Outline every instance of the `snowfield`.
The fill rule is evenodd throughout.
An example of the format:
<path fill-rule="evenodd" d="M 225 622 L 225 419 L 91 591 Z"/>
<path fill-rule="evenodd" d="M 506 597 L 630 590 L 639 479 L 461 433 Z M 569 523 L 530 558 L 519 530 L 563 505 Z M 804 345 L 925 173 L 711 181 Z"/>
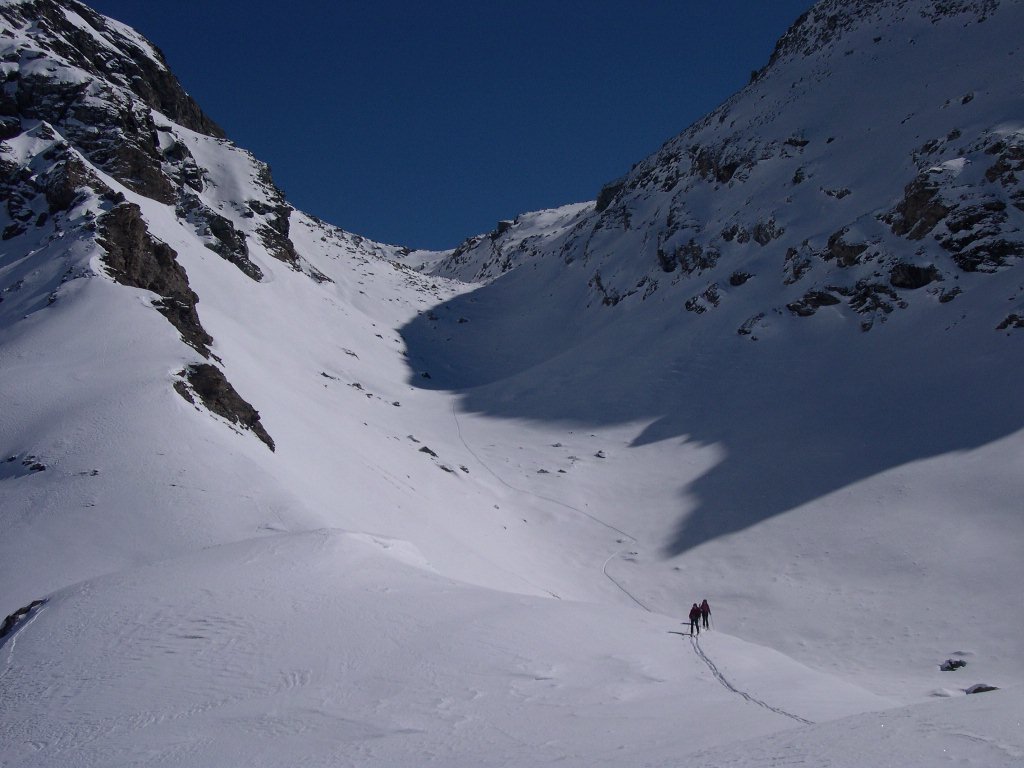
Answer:
<path fill-rule="evenodd" d="M 35 223 L 0 244 L 0 618 L 42 599 L 0 638 L 0 766 L 576 766 L 1014 766 L 1024 764 L 1024 557 L 1024 408 L 1020 396 L 1024 330 L 995 330 L 993 320 L 1024 302 L 1022 263 L 955 278 L 967 289 L 950 304 L 923 293 L 865 333 L 847 304 L 826 305 L 813 317 L 793 317 L 779 302 L 779 281 L 757 260 L 720 266 L 763 272 L 700 313 L 684 308 L 695 286 L 665 277 L 658 293 L 602 303 L 587 258 L 604 259 L 605 278 L 632 285 L 641 269 L 631 247 L 566 260 L 576 228 L 598 215 L 593 202 L 522 215 L 501 235 L 474 237 L 460 253 L 416 253 L 368 241 L 289 209 L 286 223 L 297 261 L 282 260 L 258 229 L 278 203 L 259 161 L 227 141 L 190 130 L 152 110 L 162 151 L 182 147 L 202 170 L 189 217 L 104 171 L 67 142 L 100 181 L 48 219 L 42 197 L 28 199 Z M 175 251 L 212 341 L 207 359 L 158 311 L 159 295 L 115 282 L 93 230 L 111 204 L 101 185 L 137 207 L 151 237 Z M 256 411 L 275 446 L 175 391 L 186 365 L 215 364 Z M 65 139 L 60 127 L 24 118 L 21 133 L 2 143 L 4 161 L 41 172 Z M 209 248 L 215 237 L 195 217 L 212 210 L 240 234 L 260 280 Z M 116 49 L 126 41 L 150 57 L 151 45 L 119 24 L 102 33 L 78 5 L 68 22 Z M 984 32 L 1014 47 L 1021 4 L 1005 2 Z M 767 78 L 732 105 L 738 113 L 786 101 Z M 690 638 L 686 612 L 705 596 L 712 605 L 712 630 Z M 935 165 L 936 175 L 970 176 L 971 165 L 951 158 Z M 3 51 L 29 45 L 30 29 L 10 26 Z M 735 330 L 760 307 L 775 307 L 745 336 Z M 934 24 L 941 41 L 953 35 L 957 17 Z M 87 78 L 82 69 L 61 65 L 59 79 Z M 967 662 L 957 671 L 940 671 L 947 658 Z M 999 100 L 978 97 L 991 117 Z M 598 229 L 601 248 L 618 236 Z M 967 696 L 977 683 L 999 689 Z"/>

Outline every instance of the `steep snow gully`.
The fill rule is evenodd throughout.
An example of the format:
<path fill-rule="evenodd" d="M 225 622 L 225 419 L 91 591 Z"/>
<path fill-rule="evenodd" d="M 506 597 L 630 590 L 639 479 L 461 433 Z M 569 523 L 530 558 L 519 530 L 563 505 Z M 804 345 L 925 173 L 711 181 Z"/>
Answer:
<path fill-rule="evenodd" d="M 482 468 L 504 486 L 518 493 L 523 494 L 577 513 L 604 527 L 621 535 L 634 545 L 638 544 L 637 538 L 584 510 L 561 501 L 513 484 L 499 474 L 474 450 L 466 439 L 459 419 L 456 403 L 453 401 L 451 410 L 458 437 L 467 452 L 475 458 Z M 715 680 L 732 693 L 757 706 L 805 725 L 813 725 L 814 721 L 809 720 L 768 703 L 737 687 L 724 676 L 700 644 L 699 636 L 690 635 L 690 641 L 694 652 L 708 668 Z M 627 552 L 629 548 L 616 550 L 602 564 L 602 575 L 633 602 L 647 613 L 655 613 L 652 609 L 626 588 L 608 572 L 608 566 L 613 560 Z M 556 599 L 561 599 L 557 594 L 545 588 L 540 588 Z M 624 543 L 624 539 L 617 539 L 617 543 Z"/>

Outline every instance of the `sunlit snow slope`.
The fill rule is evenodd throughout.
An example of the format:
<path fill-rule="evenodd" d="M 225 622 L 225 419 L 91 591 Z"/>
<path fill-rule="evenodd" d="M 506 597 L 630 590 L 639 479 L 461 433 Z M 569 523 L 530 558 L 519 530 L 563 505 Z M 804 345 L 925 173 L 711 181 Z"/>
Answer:
<path fill-rule="evenodd" d="M 12 615 L 0 642 L 0 766 L 569 765 L 772 765 L 795 756 L 818 765 L 932 765 L 947 757 L 978 766 L 1016 765 L 1022 756 L 1021 505 L 1024 447 L 1018 388 L 1022 331 L 1006 320 L 1022 302 L 1016 181 L 1021 115 L 1018 80 L 997 65 L 1017 52 L 1020 3 L 853 3 L 817 5 L 754 84 L 590 203 L 527 215 L 448 254 L 418 254 L 364 240 L 291 209 L 263 164 L 231 143 L 178 86 L 158 51 L 133 31 L 70 0 L 0 0 L 0 159 L 5 203 L 0 212 L 0 616 Z M 827 110 L 826 94 L 845 87 L 851 105 L 896 62 L 907 80 L 900 109 L 924 115 L 921 136 L 952 131 L 934 115 L 978 111 L 919 167 L 899 159 L 910 142 L 885 104 Z M 692 639 L 681 624 L 691 602 L 710 599 L 714 629 Z M 914 217 L 903 198 L 921 199 L 933 228 L 915 240 L 893 223 Z M 813 289 L 830 295 L 808 317 L 787 308 Z M 869 243 L 855 254 L 827 241 L 848 220 L 861 222 L 843 244 Z M 938 50 L 948 55 L 933 82 L 919 70 Z M 979 235 L 956 251 L 933 237 L 966 233 Z M 974 205 L 991 215 L 958 226 L 955 216 Z M 956 673 L 938 670 L 947 657 L 968 662 Z M 965 697 L 975 682 L 1004 690 Z M 746 159 L 721 179 L 737 146 Z M 801 31 L 840 30 L 824 42 Z M 828 194 L 846 176 L 851 194 Z M 904 188 L 924 173 L 920 196 Z"/>

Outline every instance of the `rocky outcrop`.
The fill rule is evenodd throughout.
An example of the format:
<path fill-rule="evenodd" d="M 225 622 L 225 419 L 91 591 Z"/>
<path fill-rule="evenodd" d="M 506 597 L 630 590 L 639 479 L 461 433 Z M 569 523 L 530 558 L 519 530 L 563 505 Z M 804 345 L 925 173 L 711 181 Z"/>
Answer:
<path fill-rule="evenodd" d="M 35 600 L 27 605 L 17 610 L 6 617 L 0 626 L 0 645 L 8 636 L 12 635 L 19 625 L 37 609 L 44 605 L 48 601 L 44 600 Z"/>
<path fill-rule="evenodd" d="M 824 306 L 833 306 L 841 303 L 841 300 L 831 293 L 826 291 L 813 290 L 808 292 L 799 300 L 786 305 L 788 310 L 795 315 L 802 317 L 808 317 L 816 313 L 818 309 Z"/>
<path fill-rule="evenodd" d="M 152 291 L 162 298 L 153 304 L 180 333 L 183 340 L 205 357 L 210 357 L 209 345 L 214 341 L 201 325 L 196 308 L 198 297 L 190 288 L 185 271 L 177 261 L 177 254 L 172 248 L 152 237 L 137 205 L 125 202 L 116 206 L 98 219 L 98 242 L 106 252 L 103 261 L 111 277 L 121 284 Z"/>
<path fill-rule="evenodd" d="M 256 231 L 268 253 L 273 257 L 287 264 L 293 268 L 298 269 L 299 257 L 290 238 L 290 224 L 289 219 L 293 209 L 284 199 L 272 180 L 269 167 L 262 164 L 259 178 L 271 202 L 267 203 L 256 200 L 247 201 L 248 208 L 254 213 L 263 217 L 265 221 L 257 226 Z"/>
<path fill-rule="evenodd" d="M 898 261 L 890 270 L 889 282 L 891 286 L 898 289 L 915 290 L 926 286 L 942 278 L 938 269 L 933 265 L 918 266 Z"/>
<path fill-rule="evenodd" d="M 203 135 L 222 139 L 222 130 L 203 113 L 172 74 L 158 49 L 133 31 L 98 14 L 75 0 L 29 0 L 0 6 L 0 17 L 13 31 L 1 47 L 3 68 L 0 72 L 0 132 L 7 137 L 16 137 L 31 120 L 48 124 L 89 162 L 134 192 L 174 207 L 194 224 L 208 246 L 251 278 L 260 281 L 264 275 L 248 254 L 252 244 L 260 243 L 269 255 L 317 279 L 323 276 L 304 266 L 289 236 L 289 219 L 292 209 L 272 181 L 268 166 L 253 160 L 256 183 L 265 198 L 248 202 L 244 215 L 256 220 L 244 227 L 225 210 L 216 211 L 200 201 L 207 177 L 184 141 L 160 117 Z M 7 234 L 12 237 L 21 227 L 13 227 Z M 39 59 L 48 62 L 45 68 L 37 66 Z"/>
<path fill-rule="evenodd" d="M 921 240 L 935 228 L 937 224 L 945 218 L 950 211 L 950 207 L 944 203 L 940 194 L 938 181 L 931 174 L 921 174 L 905 187 L 903 199 L 897 204 L 893 213 L 887 217 L 894 234 L 913 240 Z"/>
<path fill-rule="evenodd" d="M 149 107 L 167 116 L 178 124 L 205 135 L 223 137 L 223 131 L 207 116 L 184 90 L 169 69 L 162 53 L 150 43 L 121 25 L 110 24 L 107 19 L 77 0 L 23 0 L 17 3 L 9 3 L 0 8 L 0 16 L 15 29 L 33 27 L 33 34 L 45 47 L 68 63 L 101 80 L 107 80 L 129 91 Z M 37 94 L 23 93 L 16 87 L 14 99 L 24 104 L 35 104 Z M 95 35 L 71 22 L 64 9 L 69 9 L 95 31 Z M 34 55 L 33 50 L 26 50 L 25 55 Z"/>
<path fill-rule="evenodd" d="M 258 282 L 263 278 L 263 272 L 250 258 L 248 243 L 243 233 L 239 231 L 229 219 L 219 214 L 204 204 L 198 195 L 184 194 L 179 202 L 175 212 L 180 218 L 190 221 L 196 228 L 198 233 L 207 239 L 205 246 L 239 269 L 245 275 Z"/>
<path fill-rule="evenodd" d="M 271 451 L 275 451 L 275 443 L 261 423 L 258 411 L 238 394 L 219 368 L 209 363 L 188 366 L 178 374 L 180 378 L 174 385 L 175 390 L 188 402 L 195 405 L 197 398 L 206 409 L 244 430 L 252 431 Z"/>

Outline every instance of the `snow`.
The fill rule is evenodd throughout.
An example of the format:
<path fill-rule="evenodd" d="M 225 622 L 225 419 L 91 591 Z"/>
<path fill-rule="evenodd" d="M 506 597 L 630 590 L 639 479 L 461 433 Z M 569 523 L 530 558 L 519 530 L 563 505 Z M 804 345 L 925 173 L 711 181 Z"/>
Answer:
<path fill-rule="evenodd" d="M 208 249 L 192 225 L 101 173 L 103 181 L 140 208 L 152 234 L 178 252 L 226 377 L 258 411 L 277 448 L 182 400 L 171 386 L 182 367 L 203 360 L 152 307 L 155 295 L 104 278 L 98 248 L 82 227 L 100 203 L 86 198 L 54 229 L 38 228 L 0 245 L 0 510 L 0 616 L 46 597 L 0 644 L 0 766 L 237 765 L 655 766 L 882 765 L 1018 766 L 1024 756 L 1020 504 L 1024 486 L 1024 419 L 1016 373 L 1023 361 L 1019 340 L 990 330 L 992 295 L 1009 309 L 1023 291 L 1018 267 L 993 288 L 964 293 L 943 323 L 934 324 L 934 296 L 916 298 L 902 314 L 862 335 L 846 312 L 822 312 L 809 323 L 771 313 L 757 329 L 757 343 L 734 332 L 755 307 L 777 302 L 778 285 L 762 279 L 725 291 L 715 312 L 687 314 L 678 291 L 605 308 L 585 285 L 595 265 L 556 257 L 594 204 L 522 215 L 498 240 L 525 254 L 505 273 L 472 261 L 451 265 L 454 274 L 492 282 L 467 283 L 419 273 L 444 256 L 372 243 L 293 211 L 290 236 L 305 262 L 331 279 L 320 283 L 265 253 L 242 206 L 249 200 L 270 201 L 255 158 L 231 144 L 153 118 L 209 173 L 201 200 L 244 232 L 264 279 L 258 283 Z M 54 141 L 38 131 L 7 142 L 8 157 L 39 164 Z M 705 597 L 712 603 L 713 628 L 696 639 L 682 634 L 688 605 Z M 870 168 L 843 167 L 857 196 L 874 194 Z M 936 166 L 965 178 L 984 169 L 953 157 Z M 633 265 L 607 260 L 605 279 L 635 280 Z M 785 226 L 820 215 L 801 201 Z M 764 189 L 793 170 L 776 167 L 754 185 Z M 621 230 L 602 244 L 632 254 Z M 967 697 L 965 690 L 982 681 L 1001 690 Z M 968 662 L 954 673 L 938 669 L 951 656 Z M 981 285 L 988 276 L 963 274 L 962 284 Z"/>
<path fill-rule="evenodd" d="M 73 755 L 80 764 L 162 762 L 178 764 L 321 765 L 441 761 L 448 765 L 502 765 L 561 761 L 567 765 L 618 764 L 628 749 L 629 760 L 726 744 L 731 734 L 710 728 L 691 712 L 696 700 L 707 716 L 732 721 L 750 735 L 794 726 L 776 712 L 752 704 L 721 685 L 678 634 L 675 620 L 602 606 L 496 592 L 455 582 L 425 568 L 408 546 L 382 538 L 326 530 L 250 540 L 87 582 L 58 592 L 22 632 L 39 638 L 8 653 L 4 687 L 16 693 L 0 703 L 7 743 L 22 745 L 7 754 L 18 766 L 51 765 Z M 718 636 L 702 641 L 711 649 L 718 644 L 774 667 L 754 682 L 795 686 L 790 698 L 817 712 L 835 713 L 845 708 L 823 700 L 824 710 L 810 704 L 829 686 L 822 676 L 754 646 Z M 845 709 L 879 708 L 886 703 L 851 688 Z M 79 649 L 57 668 L 51 662 L 72 636 Z"/>

